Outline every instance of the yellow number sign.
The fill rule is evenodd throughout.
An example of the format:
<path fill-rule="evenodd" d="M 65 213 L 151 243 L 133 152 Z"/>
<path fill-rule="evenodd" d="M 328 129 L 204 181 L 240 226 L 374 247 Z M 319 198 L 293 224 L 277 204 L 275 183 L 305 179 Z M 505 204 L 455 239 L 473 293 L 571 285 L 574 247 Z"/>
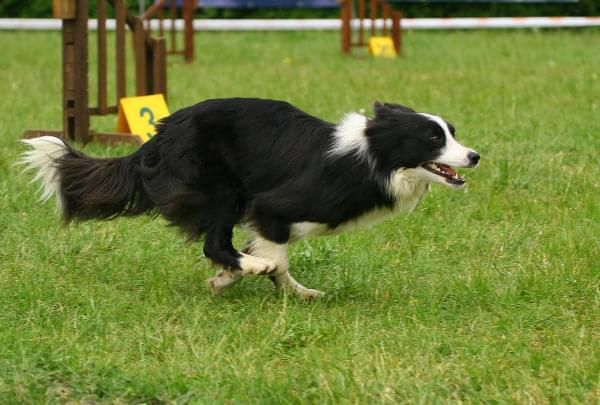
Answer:
<path fill-rule="evenodd" d="M 393 58 L 397 56 L 393 41 L 391 37 L 370 37 L 368 47 L 369 53 L 376 57 L 382 57 Z"/>
<path fill-rule="evenodd" d="M 145 96 L 122 98 L 119 104 L 117 127 L 118 132 L 130 133 L 138 135 L 146 142 L 156 133 L 155 126 L 159 120 L 169 115 L 168 107 L 162 94 L 157 94 Z"/>

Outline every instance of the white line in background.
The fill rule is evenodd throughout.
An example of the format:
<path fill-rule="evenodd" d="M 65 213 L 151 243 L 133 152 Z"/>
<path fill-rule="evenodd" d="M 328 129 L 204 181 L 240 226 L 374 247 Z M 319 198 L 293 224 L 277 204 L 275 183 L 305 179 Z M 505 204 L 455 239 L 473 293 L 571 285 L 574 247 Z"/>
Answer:
<path fill-rule="evenodd" d="M 600 26 L 600 17 L 503 17 L 499 18 L 430 18 L 402 19 L 402 29 L 486 29 L 509 28 L 556 28 Z M 340 30 L 340 19 L 334 19 L 194 19 L 194 27 L 195 31 L 277 31 L 300 30 Z M 0 30 L 59 30 L 61 26 L 61 19 L 13 19 L 5 18 L 0 20 Z M 114 30 L 115 24 L 114 19 L 107 19 L 107 29 Z M 89 29 L 95 30 L 98 22 L 94 19 L 89 19 Z M 183 30 L 183 21 L 179 18 L 176 22 L 176 29 Z M 169 29 L 172 23 L 168 18 L 164 20 L 165 29 Z M 158 28 L 158 20 L 152 20 L 152 28 Z M 382 20 L 378 19 L 376 23 L 378 27 L 382 26 Z M 358 28 L 358 20 L 353 20 L 353 25 Z M 367 26 L 370 21 L 366 21 Z"/>

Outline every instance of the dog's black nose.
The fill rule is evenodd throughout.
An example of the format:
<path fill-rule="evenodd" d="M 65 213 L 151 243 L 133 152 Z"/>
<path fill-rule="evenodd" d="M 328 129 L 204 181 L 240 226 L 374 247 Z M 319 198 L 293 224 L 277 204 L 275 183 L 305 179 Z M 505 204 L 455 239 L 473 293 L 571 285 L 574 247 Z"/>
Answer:
<path fill-rule="evenodd" d="M 471 166 L 476 166 L 478 163 L 480 159 L 480 155 L 476 152 L 473 151 L 468 153 L 467 158 L 469 159 Z"/>

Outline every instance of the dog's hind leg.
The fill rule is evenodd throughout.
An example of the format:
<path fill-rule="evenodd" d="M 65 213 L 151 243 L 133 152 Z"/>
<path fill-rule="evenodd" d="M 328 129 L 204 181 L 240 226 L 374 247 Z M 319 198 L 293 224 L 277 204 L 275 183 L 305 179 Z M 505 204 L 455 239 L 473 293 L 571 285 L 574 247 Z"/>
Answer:
<path fill-rule="evenodd" d="M 233 285 L 241 280 L 243 276 L 242 271 L 237 269 L 221 269 L 214 276 L 205 281 L 207 285 L 210 289 L 213 295 L 218 295 L 225 289 Z"/>
<path fill-rule="evenodd" d="M 266 239 L 256 234 L 248 243 L 248 251 L 254 255 L 270 259 L 277 264 L 277 270 L 269 277 L 274 283 L 278 290 L 294 294 L 301 298 L 308 299 L 316 298 L 325 295 L 317 290 L 306 288 L 295 280 L 289 272 L 288 247 L 287 243 L 280 244 Z"/>
<path fill-rule="evenodd" d="M 313 299 L 318 298 L 324 296 L 324 293 L 318 290 L 314 289 L 310 289 L 305 287 L 295 280 L 287 270 L 285 273 L 273 275 L 275 276 L 269 276 L 279 291 L 284 291 L 294 294 L 301 298 L 306 299 Z"/>
<path fill-rule="evenodd" d="M 261 238 L 262 243 L 257 242 L 257 238 L 254 234 L 248 241 L 245 248 L 241 254 L 247 257 L 253 257 L 271 259 L 275 263 L 277 271 L 282 271 L 287 268 L 287 250 L 279 249 L 277 244 L 269 245 L 270 242 Z M 223 268 L 216 273 L 215 276 L 207 280 L 207 284 L 215 296 L 227 288 L 238 282 L 245 276 L 253 274 L 262 274 L 260 273 L 244 271 L 240 269 L 230 268 Z"/>
<path fill-rule="evenodd" d="M 228 287 L 240 280 L 245 275 L 269 275 L 274 273 L 277 268 L 277 263 L 269 258 L 259 257 L 245 253 L 238 252 L 233 246 L 231 241 L 233 226 L 227 226 L 218 227 L 214 226 L 207 231 L 204 246 L 204 252 L 207 257 L 217 264 L 224 267 L 215 276 L 207 280 L 207 284 L 211 290 L 215 295 L 220 293 L 223 289 Z"/>
<path fill-rule="evenodd" d="M 206 284 L 214 295 L 218 295 L 226 289 L 232 286 L 237 283 L 243 278 L 244 274 L 242 270 L 238 269 L 234 269 L 222 268 L 216 272 L 214 276 L 206 280 Z M 247 248 L 243 253 L 248 253 Z"/>
<path fill-rule="evenodd" d="M 212 291 L 213 295 L 217 295 L 221 293 L 224 289 L 228 288 L 240 281 L 244 275 L 242 270 L 236 269 L 230 269 L 225 268 L 218 270 L 214 277 L 212 277 L 206 280 L 207 285 Z M 250 247 L 249 243 L 242 253 L 246 254 L 250 254 Z"/>

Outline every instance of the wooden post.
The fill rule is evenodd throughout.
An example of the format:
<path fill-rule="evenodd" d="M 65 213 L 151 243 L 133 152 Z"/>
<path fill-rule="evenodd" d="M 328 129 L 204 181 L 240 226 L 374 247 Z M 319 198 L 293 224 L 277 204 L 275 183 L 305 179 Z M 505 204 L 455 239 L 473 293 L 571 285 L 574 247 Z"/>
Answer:
<path fill-rule="evenodd" d="M 352 0 L 342 0 L 340 11 L 341 21 L 341 43 L 342 53 L 349 54 L 351 50 L 351 22 L 352 4 Z"/>
<path fill-rule="evenodd" d="M 166 50 L 166 42 L 164 38 L 153 39 L 152 38 L 153 60 L 152 64 L 153 70 L 152 74 L 153 76 L 152 82 L 153 82 L 152 94 L 157 94 L 162 93 L 166 99 L 167 95 Z"/>
<path fill-rule="evenodd" d="M 392 36 L 395 48 L 397 55 L 401 55 L 402 45 L 402 40 L 401 23 L 402 13 L 397 11 L 392 11 Z"/>
<path fill-rule="evenodd" d="M 365 8 L 365 0 L 357 0 L 359 1 L 358 5 L 359 11 L 359 38 L 358 42 L 361 46 L 365 44 L 364 35 L 364 30 Z"/>
<path fill-rule="evenodd" d="M 382 10 L 383 30 L 383 35 L 386 36 L 388 35 L 388 20 L 390 17 L 390 7 L 387 3 L 383 3 L 382 6 Z"/>
<path fill-rule="evenodd" d="M 98 67 L 97 71 L 98 89 L 97 98 L 98 96 L 98 106 L 99 114 L 107 114 L 107 63 L 106 56 L 107 58 L 106 45 L 106 5 L 105 0 L 99 0 L 97 3 L 97 19 L 98 23 L 97 32 L 97 59 Z"/>
<path fill-rule="evenodd" d="M 145 86 L 145 95 L 149 95 L 154 93 L 155 84 L 154 81 L 155 76 L 154 75 L 155 70 L 154 65 L 155 61 L 153 55 L 154 48 L 151 38 L 147 42 L 145 37 L 143 44 L 144 44 L 145 56 L 146 61 L 145 62 L 146 71 L 145 72 L 146 81 Z"/>
<path fill-rule="evenodd" d="M 193 25 L 194 13 L 196 5 L 196 0 L 184 0 L 183 8 L 184 32 L 184 60 L 188 63 L 193 62 L 194 58 L 194 30 Z"/>
<path fill-rule="evenodd" d="M 136 95 L 140 96 L 148 94 L 147 82 L 147 60 L 145 40 L 145 34 L 143 24 L 140 19 L 135 19 L 133 23 L 133 33 L 134 43 L 135 61 L 136 83 Z"/>
<path fill-rule="evenodd" d="M 118 106 L 121 98 L 125 97 L 126 93 L 126 50 L 125 46 L 126 36 L 125 26 L 126 22 L 126 9 L 123 0 L 116 0 L 114 5 L 116 20 L 116 59 L 117 57 L 116 66 L 116 105 Z"/>
<path fill-rule="evenodd" d="M 177 13 L 176 4 L 176 0 L 170 0 L 171 25 L 171 45 L 172 51 L 176 53 L 177 51 L 176 30 L 176 23 Z"/>
<path fill-rule="evenodd" d="M 76 16 L 76 0 L 53 0 L 53 18 L 60 19 L 74 19 Z"/>
<path fill-rule="evenodd" d="M 88 1 L 79 1 L 76 6 L 75 18 L 62 19 L 63 92 L 63 138 L 86 143 L 92 139 L 89 128 L 88 93 L 88 39 L 87 35 L 88 11 Z"/>
<path fill-rule="evenodd" d="M 160 37 L 164 37 L 164 9 L 161 5 L 158 12 L 159 16 L 159 35 Z"/>
<path fill-rule="evenodd" d="M 370 32 L 371 36 L 375 36 L 376 30 L 376 24 L 377 4 L 377 0 L 370 0 L 370 12 L 371 26 L 371 30 Z"/>

